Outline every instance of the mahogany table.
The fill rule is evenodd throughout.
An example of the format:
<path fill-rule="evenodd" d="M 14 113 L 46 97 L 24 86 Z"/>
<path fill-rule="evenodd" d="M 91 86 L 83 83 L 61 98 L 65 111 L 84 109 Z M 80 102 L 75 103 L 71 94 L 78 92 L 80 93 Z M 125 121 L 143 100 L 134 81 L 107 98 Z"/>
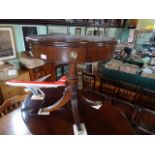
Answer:
<path fill-rule="evenodd" d="M 30 44 L 32 53 L 35 57 L 43 59 L 52 63 L 67 64 L 69 64 L 68 83 L 68 85 L 64 91 L 64 93 L 62 97 L 59 101 L 52 106 L 45 107 L 40 109 L 39 112 L 41 114 L 46 113 L 53 112 L 58 110 L 64 106 L 70 101 L 71 101 L 72 107 L 71 105 L 72 110 L 72 113 L 74 117 L 75 127 L 77 131 L 77 133 L 84 133 L 84 129 L 82 129 L 82 126 L 78 110 L 77 91 L 77 84 L 78 80 L 77 75 L 77 64 L 80 63 L 90 62 L 102 60 L 102 61 L 106 61 L 112 58 L 114 51 L 116 43 L 115 39 L 107 37 L 92 36 L 70 35 L 41 35 L 37 36 L 30 36 L 26 37 L 27 40 Z"/>
<path fill-rule="evenodd" d="M 23 121 L 21 114 L 21 108 L 18 108 L 16 109 L 11 112 L 10 112 L 4 116 L 0 118 L 0 135 L 31 135 L 31 134 L 27 128 L 24 122 Z"/>
<path fill-rule="evenodd" d="M 27 127 L 30 131 L 32 134 L 47 135 L 70 135 L 74 134 L 73 132 L 73 128 L 72 128 L 74 121 L 72 114 L 71 108 L 71 104 L 67 104 L 63 107 L 56 111 L 51 112 L 50 115 L 38 115 L 37 113 L 40 107 L 42 107 L 50 105 L 57 101 L 62 95 L 65 88 L 61 87 L 60 88 L 54 89 L 55 88 L 49 89 L 45 89 L 43 90 L 46 95 L 44 102 L 43 101 L 31 100 L 31 95 L 28 96 L 24 102 L 22 106 L 22 116 L 25 123 Z M 116 134 L 123 135 L 134 134 L 134 131 L 130 123 L 124 115 L 114 107 L 105 99 L 101 96 L 98 95 L 97 99 L 102 100 L 103 106 L 98 110 L 94 108 L 93 108 L 89 105 L 85 104 L 83 100 L 82 101 L 80 97 L 78 97 L 79 109 L 80 117 L 81 121 L 85 123 L 87 134 L 92 135 L 112 135 Z M 91 95 L 91 99 L 93 100 L 93 98 Z M 86 93 L 90 94 L 89 92 Z M 86 95 L 87 97 L 87 94 L 83 94 Z"/>

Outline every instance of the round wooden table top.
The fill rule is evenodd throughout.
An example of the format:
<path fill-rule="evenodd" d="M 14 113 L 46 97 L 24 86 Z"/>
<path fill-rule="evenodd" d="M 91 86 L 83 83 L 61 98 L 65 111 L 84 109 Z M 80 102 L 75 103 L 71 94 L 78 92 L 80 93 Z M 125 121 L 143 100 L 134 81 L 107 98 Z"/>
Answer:
<path fill-rule="evenodd" d="M 100 61 L 106 61 L 111 59 L 114 53 L 116 44 L 116 40 L 114 38 L 97 36 L 67 35 L 37 35 L 35 36 L 30 36 L 26 37 L 26 40 L 30 43 L 32 54 L 33 52 L 34 57 L 40 58 L 50 62 L 53 63 L 63 64 L 66 63 L 70 64 L 71 63 L 76 63 L 74 64 L 89 62 Z"/>
<path fill-rule="evenodd" d="M 62 95 L 64 88 L 58 87 L 60 88 L 54 89 L 44 89 L 45 95 L 46 93 L 45 101 L 40 101 L 32 100 L 30 99 L 31 95 L 28 96 L 25 100 L 22 107 L 22 116 L 25 123 L 27 127 L 30 131 L 32 134 L 45 135 L 72 135 L 73 133 L 73 126 L 74 122 L 72 113 L 71 108 L 71 104 L 68 104 L 64 107 L 59 110 L 50 113 L 50 115 L 39 115 L 37 114 L 40 107 L 45 107 L 57 101 Z M 114 107 L 105 100 L 104 101 L 102 97 L 102 101 L 103 105 L 99 110 L 91 107 L 83 102 L 79 96 L 78 100 L 79 106 L 79 111 L 81 123 L 84 123 L 86 127 L 87 133 L 87 134 L 92 135 L 123 135 L 134 134 L 134 131 L 126 117 L 121 113 Z"/>

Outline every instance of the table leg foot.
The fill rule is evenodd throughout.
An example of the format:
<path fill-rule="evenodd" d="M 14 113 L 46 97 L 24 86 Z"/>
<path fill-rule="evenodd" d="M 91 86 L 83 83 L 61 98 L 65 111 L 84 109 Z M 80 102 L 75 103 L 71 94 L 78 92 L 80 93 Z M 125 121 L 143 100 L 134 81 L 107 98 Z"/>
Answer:
<path fill-rule="evenodd" d="M 84 123 L 81 123 L 80 125 L 82 130 L 79 131 L 77 125 L 75 124 L 73 125 L 74 135 L 87 135 L 87 133 L 86 128 Z"/>
<path fill-rule="evenodd" d="M 44 100 L 45 96 L 41 94 L 37 95 L 32 95 L 31 100 Z"/>
<path fill-rule="evenodd" d="M 64 106 L 68 103 L 71 97 L 71 94 L 69 89 L 67 88 L 66 87 L 62 97 L 55 103 L 47 107 L 43 108 L 40 109 L 38 113 L 40 115 L 47 115 L 48 113 L 48 115 L 52 112 L 58 110 Z"/>
<path fill-rule="evenodd" d="M 38 115 L 50 115 L 50 112 L 43 110 L 45 109 L 41 109 L 38 111 Z"/>

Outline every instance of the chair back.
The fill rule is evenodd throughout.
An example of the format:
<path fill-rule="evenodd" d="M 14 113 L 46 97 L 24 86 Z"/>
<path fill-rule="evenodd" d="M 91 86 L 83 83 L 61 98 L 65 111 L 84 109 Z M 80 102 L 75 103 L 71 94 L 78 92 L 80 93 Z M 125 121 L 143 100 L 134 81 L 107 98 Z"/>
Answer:
<path fill-rule="evenodd" d="M 119 81 L 118 83 L 117 81 L 117 85 L 119 89 L 118 89 L 116 97 L 121 100 L 129 102 L 133 104 L 137 104 L 138 92 L 139 94 L 140 87 L 138 86 L 123 82 Z"/>
<path fill-rule="evenodd" d="M 82 79 L 83 89 L 88 89 L 95 90 L 96 88 L 96 75 L 91 73 L 83 72 L 82 73 Z"/>
<path fill-rule="evenodd" d="M 17 95 L 15 96 L 10 98 L 4 101 L 2 105 L 0 107 L 0 117 L 4 116 L 6 114 L 16 108 L 20 106 L 22 101 L 25 99 L 26 95 L 21 95 L 23 96 L 19 95 Z"/>
<path fill-rule="evenodd" d="M 134 105 L 128 102 L 123 101 L 116 98 L 113 98 L 111 102 L 113 106 L 114 106 L 125 115 L 130 122 L 133 123 L 134 120 L 136 115 L 137 109 Z"/>
<path fill-rule="evenodd" d="M 116 81 L 105 77 L 103 76 L 101 76 L 100 79 L 100 86 L 99 91 L 104 94 L 108 96 L 113 97 L 116 95 L 117 91 Z"/>

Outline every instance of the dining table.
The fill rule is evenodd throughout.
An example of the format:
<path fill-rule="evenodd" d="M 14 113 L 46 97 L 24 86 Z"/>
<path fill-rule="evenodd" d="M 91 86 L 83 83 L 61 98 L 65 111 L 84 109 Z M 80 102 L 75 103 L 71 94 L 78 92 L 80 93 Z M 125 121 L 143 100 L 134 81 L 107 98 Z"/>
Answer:
<path fill-rule="evenodd" d="M 3 116 L 4 117 L 0 117 L 0 135 L 31 135 L 30 131 L 27 128 L 24 122 L 23 121 L 21 114 L 21 107 L 19 107 L 17 108 Z"/>

